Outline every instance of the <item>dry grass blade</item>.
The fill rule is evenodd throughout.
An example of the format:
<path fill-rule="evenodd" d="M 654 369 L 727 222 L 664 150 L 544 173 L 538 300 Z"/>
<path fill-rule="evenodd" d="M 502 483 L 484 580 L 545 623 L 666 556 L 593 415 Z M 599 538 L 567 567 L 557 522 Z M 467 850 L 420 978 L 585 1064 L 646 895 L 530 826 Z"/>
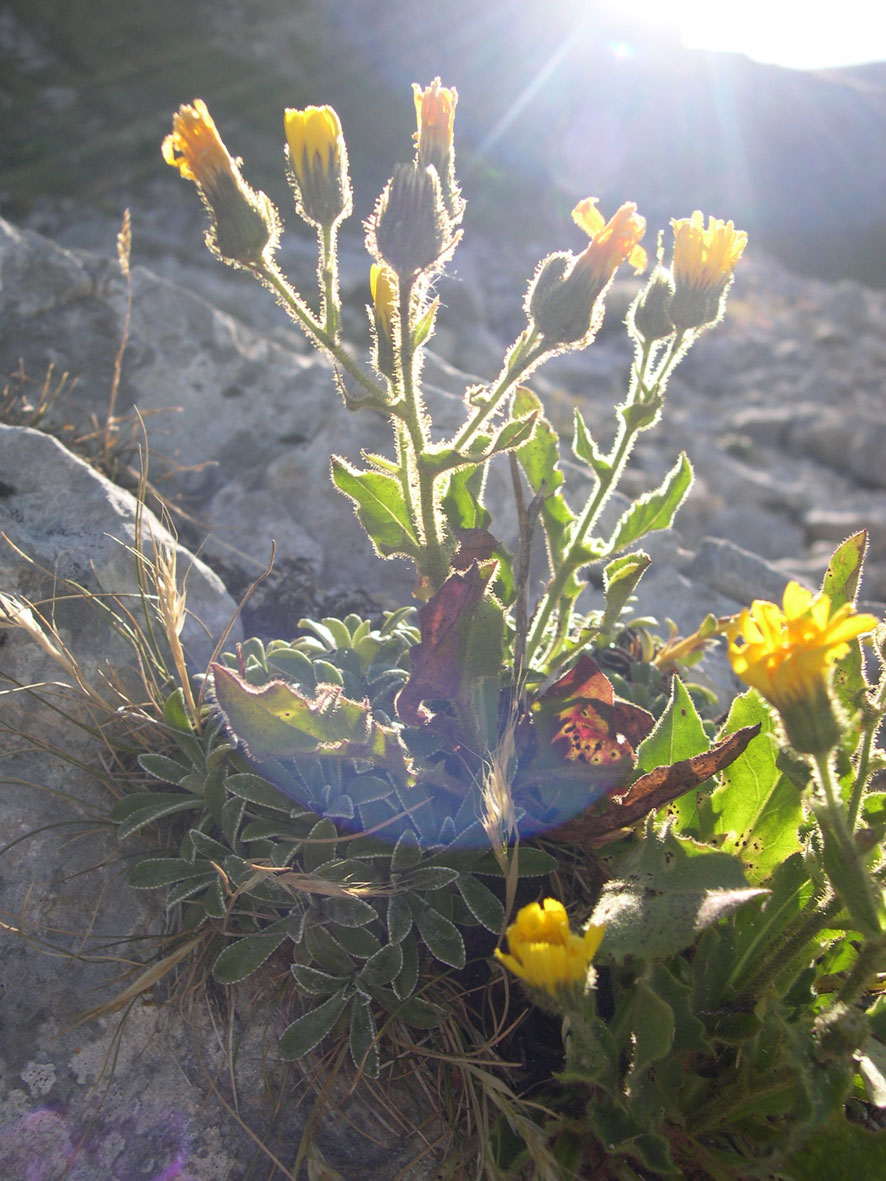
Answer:
<path fill-rule="evenodd" d="M 111 1000 L 80 1015 L 77 1020 L 70 1028 L 75 1028 L 99 1018 L 118 1011 L 127 1006 L 141 994 L 150 990 L 171 970 L 194 952 L 204 940 L 201 936 L 190 940 L 181 945 L 174 951 L 151 965 L 137 977 L 135 981 Z"/>

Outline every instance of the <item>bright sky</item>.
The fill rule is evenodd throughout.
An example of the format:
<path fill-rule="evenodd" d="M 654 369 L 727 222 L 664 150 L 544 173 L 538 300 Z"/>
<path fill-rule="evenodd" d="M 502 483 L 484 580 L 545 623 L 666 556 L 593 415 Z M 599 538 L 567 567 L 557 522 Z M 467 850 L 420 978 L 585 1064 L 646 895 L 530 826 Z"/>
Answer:
<path fill-rule="evenodd" d="M 731 4 L 710 0 L 631 0 L 630 9 L 635 18 L 655 24 L 675 26 L 681 30 L 683 44 L 688 48 L 742 53 L 758 61 L 802 69 L 829 68 L 875 61 L 886 61 L 886 6 L 882 0 L 839 0 L 835 3 L 812 0 L 732 0 Z M 626 12 L 624 5 L 610 0 L 613 7 Z"/>

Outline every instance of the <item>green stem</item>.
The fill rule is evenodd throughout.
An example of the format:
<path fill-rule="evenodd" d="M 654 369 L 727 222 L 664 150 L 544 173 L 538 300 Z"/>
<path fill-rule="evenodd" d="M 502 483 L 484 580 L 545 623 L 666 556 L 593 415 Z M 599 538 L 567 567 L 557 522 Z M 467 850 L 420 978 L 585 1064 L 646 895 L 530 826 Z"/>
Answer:
<path fill-rule="evenodd" d="M 825 869 L 833 887 L 842 900 L 855 926 L 867 939 L 880 938 L 883 932 L 883 913 L 882 892 L 867 872 L 844 816 L 831 762 L 832 752 L 811 755 L 825 802 L 812 804 L 822 834 Z"/>
<path fill-rule="evenodd" d="M 466 423 L 452 444 L 457 449 L 465 448 L 485 422 L 495 411 L 517 381 L 535 367 L 549 350 L 546 345 L 538 343 L 540 335 L 537 329 L 532 328 L 524 331 L 510 351 L 508 361 L 496 384 L 480 405 L 471 419 Z"/>
<path fill-rule="evenodd" d="M 847 813 L 847 823 L 851 832 L 855 831 L 869 774 L 870 760 L 876 732 L 879 727 L 881 720 L 879 713 L 886 699 L 886 670 L 883 671 L 874 701 L 874 705 L 878 712 L 877 716 L 871 720 L 865 720 L 861 748 L 858 761 L 856 775 L 849 802 Z"/>
<path fill-rule="evenodd" d="M 707 1134 L 728 1123 L 732 1123 L 745 1112 L 759 1109 L 761 1102 L 794 1091 L 797 1086 L 796 1074 L 780 1075 L 767 1086 L 757 1085 L 751 1094 L 744 1090 L 735 1096 L 728 1088 L 713 1101 L 697 1110 L 695 1117 L 687 1126 L 687 1130 L 694 1136 Z"/>
<path fill-rule="evenodd" d="M 786 928 L 777 941 L 768 939 L 770 950 L 758 961 L 752 974 L 743 983 L 737 970 L 726 986 L 734 985 L 741 997 L 755 1000 L 764 993 L 771 984 L 780 977 L 796 956 L 822 931 L 830 926 L 843 907 L 842 899 L 833 894 L 827 901 L 821 902 L 813 898 Z"/>
<path fill-rule="evenodd" d="M 333 226 L 325 225 L 319 230 L 320 276 L 323 293 L 322 313 L 324 330 L 328 337 L 338 343 L 340 322 L 336 256 L 335 249 L 336 230 Z"/>
<path fill-rule="evenodd" d="M 404 467 L 404 479 L 414 526 L 423 541 L 426 556 L 420 571 L 429 578 L 433 590 L 442 584 L 448 573 L 448 564 L 439 528 L 439 522 L 434 495 L 435 473 L 421 462 L 428 448 L 426 420 L 416 375 L 416 351 L 413 340 L 413 325 L 411 316 L 413 283 L 400 278 L 399 289 L 400 364 L 402 375 L 402 422 L 405 429 L 401 434 L 401 461 Z M 418 504 L 414 503 L 416 487 L 418 491 Z"/>
<path fill-rule="evenodd" d="M 883 968 L 886 957 L 886 935 L 868 940 L 863 944 L 852 967 L 837 994 L 836 1001 L 851 1005 L 855 1004 L 865 993 L 870 983 Z"/>
<path fill-rule="evenodd" d="M 653 354 L 653 345 L 647 342 L 639 349 L 633 368 L 631 389 L 623 413 L 618 433 L 604 470 L 597 472 L 597 485 L 576 526 L 566 555 L 544 595 L 534 617 L 527 643 L 527 668 L 531 665 L 543 643 L 545 633 L 553 611 L 560 608 L 567 585 L 576 572 L 588 559 L 583 550 L 585 539 L 596 523 L 609 497 L 619 482 L 638 436 L 647 426 L 642 424 L 631 429 L 626 412 L 633 406 L 651 402 L 663 390 L 670 372 L 683 352 L 683 334 L 678 334 L 668 347 L 668 351 L 651 377 L 646 378 Z M 571 604 L 559 620 L 556 635 L 544 651 L 542 663 L 546 663 L 559 652 L 568 634 L 572 613 Z"/>
<path fill-rule="evenodd" d="M 531 667 L 537 651 L 541 645 L 549 621 L 555 607 L 559 604 L 570 578 L 588 559 L 581 551 L 587 532 L 592 528 L 623 471 L 640 429 L 631 430 L 623 419 L 613 450 L 608 458 L 608 470 L 599 475 L 595 493 L 588 502 L 577 524 L 567 552 L 536 612 L 527 641 L 527 667 Z M 569 613 L 559 620 L 557 636 L 545 653 L 545 659 L 553 657 L 568 632 Z"/>
<path fill-rule="evenodd" d="M 368 376 L 340 343 L 325 328 L 314 316 L 276 267 L 269 265 L 258 270 L 259 277 L 272 289 L 288 312 L 303 328 L 319 347 L 328 353 L 332 360 L 348 373 L 366 392 L 366 401 L 380 409 L 389 410 L 387 403 L 387 391 Z"/>

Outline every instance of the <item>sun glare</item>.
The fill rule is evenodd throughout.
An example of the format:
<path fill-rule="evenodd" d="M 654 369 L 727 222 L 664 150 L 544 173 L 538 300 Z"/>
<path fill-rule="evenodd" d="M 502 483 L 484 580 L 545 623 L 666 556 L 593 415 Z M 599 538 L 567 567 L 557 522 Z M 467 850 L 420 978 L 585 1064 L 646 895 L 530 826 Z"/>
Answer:
<path fill-rule="evenodd" d="M 870 0 L 843 0 L 834 12 L 809 4 L 808 0 L 745 0 L 741 3 L 719 3 L 714 0 L 632 0 L 629 11 L 633 23 L 660 30 L 689 48 L 744 54 L 757 61 L 798 69 L 832 68 L 886 60 L 886 11 Z M 615 0 L 608 0 L 608 7 L 620 16 L 629 10 Z"/>

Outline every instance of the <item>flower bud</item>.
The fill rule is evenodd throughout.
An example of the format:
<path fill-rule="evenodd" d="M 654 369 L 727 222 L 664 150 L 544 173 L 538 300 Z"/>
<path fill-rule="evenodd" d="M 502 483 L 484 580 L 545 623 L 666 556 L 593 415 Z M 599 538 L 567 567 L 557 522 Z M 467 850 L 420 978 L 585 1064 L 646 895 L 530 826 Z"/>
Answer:
<path fill-rule="evenodd" d="M 629 315 L 629 323 L 643 341 L 648 343 L 658 340 L 662 340 L 673 334 L 674 326 L 670 311 L 674 293 L 674 281 L 669 271 L 661 267 L 657 267 L 645 288 L 632 306 Z"/>
<path fill-rule="evenodd" d="M 288 176 L 294 192 L 299 214 L 308 222 L 323 227 L 330 227 L 350 213 L 352 207 L 346 148 L 338 115 L 331 106 L 309 106 L 303 110 L 291 109 L 285 111 L 284 123 L 287 142 Z"/>
<path fill-rule="evenodd" d="M 727 291 L 732 281 L 734 268 L 741 257 L 747 242 L 747 234 L 734 228 L 733 223 L 709 217 L 707 230 L 701 211 L 695 211 L 690 218 L 671 220 L 675 238 L 673 262 L 675 292 L 670 314 L 677 330 L 684 331 L 714 323 L 722 316 Z"/>
<path fill-rule="evenodd" d="M 417 163 L 421 167 L 433 166 L 440 180 L 444 201 L 448 215 L 455 221 L 460 220 L 464 210 L 464 204 L 454 176 L 453 130 L 457 91 L 453 88 L 443 87 L 438 76 L 424 91 L 415 83 L 413 87 L 417 124 L 417 130 L 415 134 Z"/>
<path fill-rule="evenodd" d="M 396 274 L 388 267 L 373 264 L 370 271 L 370 286 L 373 303 L 373 315 L 376 351 L 375 362 L 376 367 L 381 374 L 389 378 L 394 377 L 395 367 L 394 336 L 394 319 L 398 304 L 398 287 Z"/>
<path fill-rule="evenodd" d="M 415 164 L 398 164 L 379 200 L 368 228 L 367 245 L 374 257 L 390 266 L 400 279 L 411 279 L 415 274 L 432 268 L 455 243 L 443 204 L 440 183 L 435 169 L 421 167 Z"/>
<path fill-rule="evenodd" d="M 602 298 L 620 264 L 627 260 L 638 270 L 646 267 L 646 253 L 638 244 L 645 231 L 645 219 L 639 216 L 633 203 L 625 203 L 608 223 L 596 208 L 597 198 L 587 198 L 573 209 L 573 218 L 593 240 L 581 255 L 554 254 L 542 263 L 533 282 L 527 301 L 530 317 L 551 345 L 570 345 L 589 342 L 602 320 L 604 310 Z"/>
<path fill-rule="evenodd" d="M 252 189 L 242 177 L 237 161 L 231 157 L 221 138 L 204 102 L 198 98 L 192 105 L 182 105 L 173 117 L 173 131 L 163 141 L 161 150 L 166 163 L 178 169 L 182 177 L 195 183 L 209 214 L 211 225 L 206 237 L 208 247 L 228 263 L 244 267 L 265 265 L 276 248 L 280 231 L 279 217 L 273 204 L 265 194 Z"/>

